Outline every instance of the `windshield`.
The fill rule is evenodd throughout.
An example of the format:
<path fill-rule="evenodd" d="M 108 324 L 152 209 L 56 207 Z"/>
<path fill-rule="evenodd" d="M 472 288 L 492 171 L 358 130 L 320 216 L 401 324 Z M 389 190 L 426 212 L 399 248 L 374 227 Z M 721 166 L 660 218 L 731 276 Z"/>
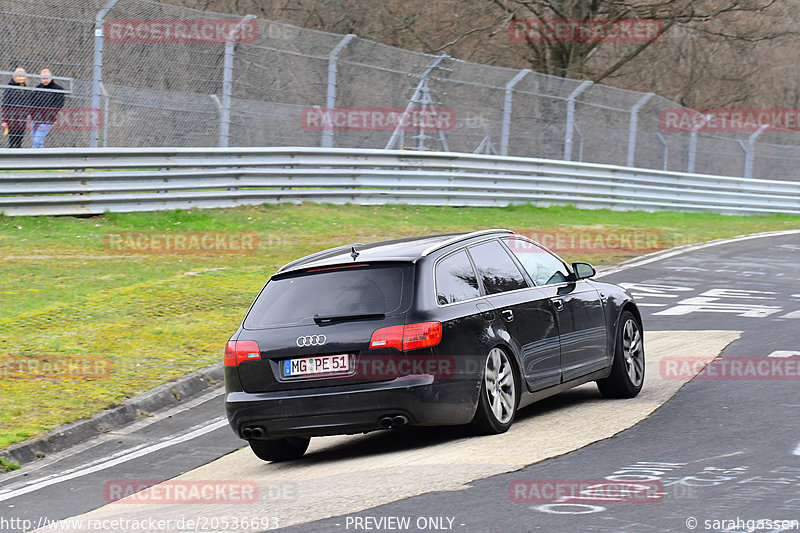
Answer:
<path fill-rule="evenodd" d="M 319 271 L 297 275 L 275 277 L 269 281 L 253 305 L 244 322 L 244 329 L 260 329 L 279 326 L 297 325 L 314 323 L 315 317 L 335 317 L 340 320 L 350 317 L 354 319 L 404 313 L 410 306 L 413 264 L 392 265 L 368 265 L 352 268 Z"/>

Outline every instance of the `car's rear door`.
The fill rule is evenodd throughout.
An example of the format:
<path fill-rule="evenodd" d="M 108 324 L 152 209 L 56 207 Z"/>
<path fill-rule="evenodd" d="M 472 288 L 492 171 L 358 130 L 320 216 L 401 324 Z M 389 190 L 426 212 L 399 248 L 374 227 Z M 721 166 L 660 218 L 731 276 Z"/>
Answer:
<path fill-rule="evenodd" d="M 482 296 L 479 282 L 472 263 L 465 249 L 461 248 L 438 259 L 434 268 L 434 283 L 437 309 L 436 318 L 442 322 L 442 339 L 437 351 L 440 357 L 452 358 L 460 372 L 468 377 L 483 369 L 483 360 L 488 352 L 492 325 L 497 319 L 493 309 Z"/>
<path fill-rule="evenodd" d="M 561 379 L 560 350 L 556 317 L 552 304 L 541 291 L 529 284 L 527 280 L 505 246 L 497 238 L 468 247 L 469 252 L 474 262 L 486 294 L 486 299 L 496 310 L 520 355 L 522 375 L 531 391 L 559 384 Z"/>

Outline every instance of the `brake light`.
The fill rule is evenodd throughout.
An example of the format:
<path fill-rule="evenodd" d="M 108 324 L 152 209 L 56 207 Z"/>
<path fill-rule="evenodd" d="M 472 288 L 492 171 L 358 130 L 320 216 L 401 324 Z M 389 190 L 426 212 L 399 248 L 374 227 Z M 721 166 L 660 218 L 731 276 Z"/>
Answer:
<path fill-rule="evenodd" d="M 316 268 L 308 270 L 307 272 L 310 273 L 335 270 L 348 269 L 367 267 L 371 265 L 367 264 L 352 264 L 337 266 Z"/>
<path fill-rule="evenodd" d="M 403 351 L 435 346 L 441 341 L 442 331 L 441 323 L 437 322 L 426 322 L 421 323 L 393 326 L 376 330 L 371 337 L 370 348 L 380 348 L 391 347 Z"/>
<path fill-rule="evenodd" d="M 233 367 L 237 366 L 244 361 L 260 359 L 261 357 L 259 347 L 255 341 L 228 341 L 226 345 L 224 361 L 224 365 Z"/>

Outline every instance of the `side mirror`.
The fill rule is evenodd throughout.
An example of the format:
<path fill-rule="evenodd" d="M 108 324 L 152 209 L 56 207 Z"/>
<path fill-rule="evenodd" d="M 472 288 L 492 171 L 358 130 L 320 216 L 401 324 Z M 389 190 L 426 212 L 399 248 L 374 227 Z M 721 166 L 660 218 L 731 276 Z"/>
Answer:
<path fill-rule="evenodd" d="M 572 263 L 573 270 L 575 279 L 577 280 L 590 278 L 596 275 L 596 271 L 592 265 L 588 263 L 582 262 L 576 262 Z"/>

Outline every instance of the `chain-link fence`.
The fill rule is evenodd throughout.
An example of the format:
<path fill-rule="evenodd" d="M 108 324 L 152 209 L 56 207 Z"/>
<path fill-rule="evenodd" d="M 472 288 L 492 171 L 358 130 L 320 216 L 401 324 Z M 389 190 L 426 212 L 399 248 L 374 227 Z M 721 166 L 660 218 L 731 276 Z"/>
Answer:
<path fill-rule="evenodd" d="M 437 150 L 537 157 L 735 176 L 787 179 L 800 178 L 800 134 L 773 128 L 727 133 L 695 127 L 676 130 L 665 126 L 665 113 L 680 111 L 680 106 L 659 96 L 529 72 L 471 63 L 448 57 L 416 53 L 349 36 L 314 31 L 272 21 L 195 10 L 143 0 L 0 0 L 0 71 L 6 77 L 18 66 L 36 74 L 48 67 L 53 75 L 71 79 L 62 110 L 44 144 L 48 147 L 93 146 L 132 147 L 173 146 L 319 146 Z M 28 136 L 22 147 L 32 146 Z"/>

